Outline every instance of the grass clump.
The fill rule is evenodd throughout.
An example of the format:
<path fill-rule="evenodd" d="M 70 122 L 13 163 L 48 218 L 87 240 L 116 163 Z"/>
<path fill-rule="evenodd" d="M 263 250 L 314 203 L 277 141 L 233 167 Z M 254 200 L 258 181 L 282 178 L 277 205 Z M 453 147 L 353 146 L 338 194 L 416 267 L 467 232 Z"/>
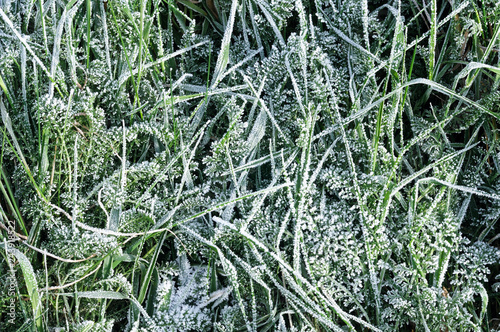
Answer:
<path fill-rule="evenodd" d="M 78 331 L 497 331 L 500 319 L 498 295 L 500 219 L 499 66 L 500 6 L 494 1 L 392 1 L 276 0 L 190 1 L 186 0 L 30 1 L 5 1 L 0 2 L 0 86 L 1 132 L 0 177 L 1 254 L 0 330 Z"/>

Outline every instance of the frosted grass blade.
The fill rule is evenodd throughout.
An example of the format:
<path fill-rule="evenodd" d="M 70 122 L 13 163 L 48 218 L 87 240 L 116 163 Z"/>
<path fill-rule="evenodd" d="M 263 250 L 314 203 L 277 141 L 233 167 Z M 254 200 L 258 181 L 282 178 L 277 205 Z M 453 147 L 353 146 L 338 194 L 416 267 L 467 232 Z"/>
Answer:
<path fill-rule="evenodd" d="M 11 244 L 7 244 L 1 243 L 2 247 L 8 252 L 8 254 L 14 255 L 17 259 L 21 268 L 23 275 L 25 284 L 27 288 L 29 299 L 31 303 L 33 312 L 33 318 L 35 322 L 36 327 L 39 332 L 43 331 L 42 314 L 42 303 L 39 294 L 37 279 L 34 271 L 29 259 L 20 251 L 12 246 Z"/>

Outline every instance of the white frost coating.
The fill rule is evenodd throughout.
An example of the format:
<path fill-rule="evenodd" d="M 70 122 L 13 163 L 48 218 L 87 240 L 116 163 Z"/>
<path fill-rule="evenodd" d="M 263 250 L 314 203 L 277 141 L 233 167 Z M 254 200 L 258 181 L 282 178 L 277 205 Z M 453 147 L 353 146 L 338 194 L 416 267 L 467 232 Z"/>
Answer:
<path fill-rule="evenodd" d="M 12 139 L 13 144 L 18 153 L 19 156 L 23 164 L 27 171 L 29 170 L 28 164 L 27 163 L 25 159 L 19 144 L 16 138 L 13 130 L 12 125 L 11 119 L 6 109 L 2 100 L 1 98 L 0 100 L 0 108 L 2 120 L 4 124 Z"/>
<path fill-rule="evenodd" d="M 261 59 L 264 59 L 264 53 L 262 43 L 258 29 L 254 18 L 255 16 L 253 10 L 253 6 L 250 4 L 248 7 L 249 11 L 249 15 L 251 19 L 253 31 L 257 42 L 257 47 L 258 45 L 259 49 L 262 49 L 260 53 Z"/>
<path fill-rule="evenodd" d="M 399 185 L 395 188 L 393 190 L 391 194 L 391 197 L 395 195 L 395 193 L 402 189 L 404 187 L 409 183 L 428 171 L 433 167 L 442 163 L 470 150 L 480 143 L 477 143 L 470 146 L 453 153 L 446 155 L 435 162 L 423 168 L 411 175 L 402 180 L 401 181 Z"/>
<path fill-rule="evenodd" d="M 225 70 L 229 61 L 229 51 L 232 33 L 235 19 L 235 15 L 238 4 L 238 0 L 233 0 L 229 17 L 228 22 L 224 34 L 221 45 L 221 49 L 218 56 L 211 85 L 211 88 L 215 88 L 218 84 L 222 78 L 223 73 Z"/>
<path fill-rule="evenodd" d="M 12 0 L 0 0 L 0 8 L 2 8 L 7 11 L 11 10 L 10 9 L 11 4 Z"/>
<path fill-rule="evenodd" d="M 186 159 L 185 154 L 182 154 L 182 162 L 184 168 L 180 186 L 179 187 L 177 196 L 175 201 L 175 205 L 177 205 L 181 196 L 182 191 L 185 183 L 187 184 L 188 189 L 192 189 L 193 185 L 192 177 L 191 177 L 189 164 L 190 165 L 194 157 L 200 142 L 203 137 L 203 134 L 200 134 L 194 146 L 191 150 L 188 161 Z M 202 133 L 204 130 L 208 126 L 208 122 L 203 128 Z M 182 146 L 182 139 L 181 144 Z"/>
<path fill-rule="evenodd" d="M 257 50 L 252 52 L 242 60 L 235 65 L 233 66 L 229 69 L 221 76 L 221 80 L 233 72 L 244 64 L 250 60 L 256 55 L 260 53 L 263 49 L 263 47 L 262 47 Z"/>
<path fill-rule="evenodd" d="M 363 0 L 362 3 L 362 10 L 363 14 L 362 18 L 363 26 L 363 35 L 366 49 L 370 49 L 369 36 L 368 31 L 368 27 L 369 21 L 368 16 L 369 12 L 368 7 L 368 0 Z"/>
<path fill-rule="evenodd" d="M 470 4 L 468 0 L 459 5 L 459 7 L 449 14 L 446 18 L 439 22 L 437 26 L 437 31 L 446 23 L 457 15 Z M 405 52 L 412 48 L 417 44 L 427 37 L 431 33 L 428 31 L 424 32 L 419 38 L 417 38 L 412 42 L 407 45 L 404 49 L 399 51 L 395 56 L 401 56 Z M 389 60 L 385 60 L 380 62 L 378 66 L 370 70 L 367 74 L 367 76 L 371 76 L 375 75 L 378 71 L 386 66 Z"/>
<path fill-rule="evenodd" d="M 247 85 L 234 85 L 236 86 L 232 86 L 216 89 L 209 89 L 208 94 L 209 96 L 219 94 L 229 93 L 235 91 L 243 90 L 247 88 Z M 200 86 L 188 84 L 180 84 L 180 87 L 186 91 L 203 93 L 203 95 L 197 96 L 193 98 L 204 96 L 207 90 L 205 86 Z M 186 100 L 188 99 L 183 99 L 182 96 L 177 96 L 173 98 L 181 98 L 182 100 Z M 184 96 L 187 97 L 189 96 Z"/>
<path fill-rule="evenodd" d="M 125 190 L 126 185 L 127 179 L 126 173 L 127 175 L 126 166 L 126 134 L 127 128 L 126 128 L 124 120 L 122 120 L 122 155 L 121 159 L 122 165 L 120 181 L 120 185 L 122 194 Z"/>
<path fill-rule="evenodd" d="M 441 268 L 440 275 L 439 273 L 437 284 L 437 288 L 441 288 L 444 281 L 444 278 L 448 269 L 448 266 L 451 254 L 451 251 L 448 251 L 448 252 L 443 265 Z"/>
<path fill-rule="evenodd" d="M 244 75 L 243 77 L 245 81 L 248 85 L 256 97 L 257 97 L 260 102 L 260 104 L 269 117 L 274 126 L 285 140 L 288 144 L 290 142 L 289 138 L 283 133 L 277 122 L 274 117 L 270 112 L 263 100 L 256 96 L 260 95 L 255 91 L 255 90 L 253 86 L 248 77 Z"/>
<path fill-rule="evenodd" d="M 256 98 L 254 100 L 253 98 L 253 103 L 247 119 L 248 119 L 247 125 L 253 122 L 254 121 L 255 111 L 258 105 L 258 102 L 261 95 L 267 79 L 267 75 L 265 75 L 262 79 L 259 87 L 256 94 Z M 245 132 L 247 132 L 251 129 L 248 125 Z"/>
<path fill-rule="evenodd" d="M 423 183 L 432 182 L 436 182 L 443 185 L 451 188 L 457 190 L 465 192 L 479 196 L 481 196 L 496 200 L 500 200 L 500 195 L 495 194 L 491 194 L 477 189 L 460 185 L 458 185 L 432 177 L 427 177 L 429 178 L 424 178 L 419 180 L 419 182 Z"/>
<path fill-rule="evenodd" d="M 184 73 L 179 79 L 175 81 L 165 93 L 165 95 L 168 95 L 181 84 L 184 80 L 193 76 L 193 75 L 188 73 Z M 205 92 L 203 91 L 197 91 L 200 92 Z"/>
<path fill-rule="evenodd" d="M 267 118 L 265 111 L 261 110 L 255 121 L 254 125 L 251 132 L 250 133 L 247 142 L 250 150 L 254 149 L 257 145 L 262 139 L 265 133 Z"/>
<path fill-rule="evenodd" d="M 177 56 L 189 51 L 195 48 L 203 45 L 209 42 L 205 41 L 182 49 L 160 58 L 152 62 L 147 64 L 142 67 L 142 70 L 145 70 L 153 66 L 157 65 L 170 59 Z M 124 84 L 125 82 L 130 76 L 135 75 L 139 72 L 137 68 L 132 71 L 133 72 L 127 71 L 119 77 L 119 84 L 120 86 Z"/>
<path fill-rule="evenodd" d="M 77 174 L 78 166 L 78 135 L 76 135 L 74 147 L 74 163 L 73 184 L 73 203 L 72 224 L 73 230 L 74 232 L 76 228 L 74 223 L 77 219 L 77 213 L 78 209 L 77 198 L 78 198 L 77 193 L 78 186 L 77 185 L 77 180 L 78 172 Z"/>
<path fill-rule="evenodd" d="M 304 38 L 306 35 L 308 30 L 307 27 L 307 21 L 305 13 L 305 10 L 303 5 L 302 0 L 296 0 L 295 3 L 295 7 L 299 15 L 300 22 L 300 26 L 301 30 L 300 32 L 302 37 Z"/>
<path fill-rule="evenodd" d="M 27 287 L 28 293 L 32 306 L 33 316 L 37 318 L 35 318 L 36 326 L 41 329 L 41 315 L 42 305 L 39 293 L 37 281 L 33 268 L 29 260 L 22 252 L 17 249 L 10 247 L 8 250 L 16 257 L 22 270 L 24 278 L 25 283 Z M 10 261 L 7 259 L 8 263 Z"/>
<path fill-rule="evenodd" d="M 343 311 L 333 299 L 328 299 L 312 285 L 300 274 L 295 272 L 290 265 L 285 262 L 281 257 L 274 252 L 269 250 L 269 248 L 250 234 L 244 229 L 240 229 L 239 234 L 246 238 L 254 244 L 272 257 L 284 268 L 284 272 L 290 273 L 304 284 L 310 291 L 315 293 L 322 299 L 333 307 L 336 312 L 346 323 L 349 322 L 349 319 L 354 317 Z M 238 229 L 234 225 L 216 216 L 212 219 L 220 224 L 224 225 L 235 231 Z M 355 321 L 369 327 L 375 331 L 381 331 L 370 324 L 356 317 Z M 257 259 L 261 260 L 261 256 L 254 248 L 254 252 L 258 255 Z M 311 303 L 312 306 L 317 307 L 316 303 Z M 268 274 L 269 278 L 272 278 L 271 274 Z M 282 288 L 283 293 L 287 291 Z M 278 283 L 274 284 L 279 287 Z M 190 231 L 194 236 L 194 232 Z M 301 293 L 304 290 L 300 289 Z M 200 239 L 202 238 L 198 235 Z"/>
<path fill-rule="evenodd" d="M 277 151 L 270 155 L 265 156 L 258 159 L 255 159 L 247 163 L 242 165 L 235 168 L 234 167 L 234 172 L 236 173 L 254 168 L 262 165 L 268 163 L 273 157 L 273 159 L 281 154 L 282 151 Z M 226 171 L 226 172 L 221 173 L 222 176 L 230 175 L 230 171 Z M 295 150 L 294 155 L 298 154 L 297 153 L 297 150 Z M 287 153 L 290 150 L 286 150 Z"/>
<path fill-rule="evenodd" d="M 29 128 L 29 120 L 27 106 L 26 84 L 26 67 L 27 63 L 26 54 L 26 49 L 23 45 L 22 42 L 20 46 L 21 52 L 21 72 L 22 88 L 22 92 L 24 116 L 24 120 L 25 122 L 26 128 Z"/>
<path fill-rule="evenodd" d="M 398 87 L 398 88 L 366 106 L 358 112 L 344 119 L 341 124 L 345 126 L 353 121 L 362 117 L 370 111 L 374 107 L 391 98 L 396 94 L 400 93 L 401 90 L 409 86 L 420 84 L 431 86 L 435 90 L 444 93 L 445 95 L 452 96 L 457 99 L 476 108 L 485 113 L 487 113 L 497 118 L 499 118 L 498 114 L 492 112 L 483 106 L 473 101 L 468 98 L 456 93 L 452 90 L 438 83 L 423 78 L 419 78 L 410 81 Z M 341 125 L 336 124 L 318 134 L 313 138 L 315 140 L 328 134 L 338 129 Z M 452 118 L 451 116 L 446 119 L 443 123 Z"/>
<path fill-rule="evenodd" d="M 331 29 L 341 38 L 346 42 L 363 53 L 367 55 L 373 60 L 374 60 L 379 63 L 381 62 L 381 61 L 377 56 L 373 54 L 368 50 L 357 43 L 350 38 L 337 28 L 330 22 L 328 22 Z M 320 9 L 322 11 L 323 15 L 325 13 Z"/>
<path fill-rule="evenodd" d="M 28 44 L 25 39 L 14 27 L 11 20 L 8 17 L 0 7 L 0 15 L 4 21 L 11 29 L 15 35 L 20 41 L 32 56 L 49 78 L 50 80 L 54 80 L 50 74 L 45 66 L 41 61 L 36 55 L 32 49 Z"/>
<path fill-rule="evenodd" d="M 322 169 L 323 165 L 330 154 L 332 152 L 333 148 L 336 144 L 340 138 L 341 137 L 337 137 L 334 141 L 324 153 L 322 158 L 318 164 L 315 170 L 310 178 L 309 182 L 309 186 L 310 186 L 315 182 L 317 177 Z"/>
<path fill-rule="evenodd" d="M 294 90 L 295 93 L 301 110 L 304 117 L 306 116 L 306 112 L 302 101 L 302 96 L 301 96 L 297 82 L 292 72 L 289 60 L 289 56 L 288 53 L 285 57 L 285 62 L 287 70 L 291 79 Z"/>
<path fill-rule="evenodd" d="M 52 56 L 51 67 L 50 73 L 51 77 L 55 78 L 55 74 L 59 61 L 59 56 L 60 46 L 64 24 L 66 20 L 67 15 L 67 11 L 65 7 L 59 22 L 57 26 L 57 29 L 55 34 L 54 41 Z M 49 84 L 49 100 L 53 97 L 55 81 L 51 81 Z"/>
<path fill-rule="evenodd" d="M 82 291 L 84 292 L 70 293 L 62 293 L 59 295 L 74 297 L 76 293 L 76 295 L 81 298 L 102 299 L 107 299 L 128 300 L 132 302 L 137 308 L 148 322 L 153 323 L 145 310 L 139 302 L 131 295 L 126 295 L 120 292 L 112 291 Z"/>
<path fill-rule="evenodd" d="M 223 78 L 223 74 L 226 69 L 229 62 L 229 53 L 231 38 L 233 31 L 234 24 L 236 12 L 238 5 L 238 0 L 233 0 L 227 25 L 225 29 L 224 35 L 222 40 L 221 47 L 217 60 L 213 78 L 210 86 L 210 90 L 215 89 Z M 200 103 L 199 108 L 195 115 L 191 123 L 192 128 L 197 128 L 205 112 L 207 106 L 210 100 L 209 95 L 205 100 Z"/>
<path fill-rule="evenodd" d="M 106 63 L 108 67 L 110 80 L 111 78 L 112 80 L 112 71 L 110 58 L 109 45 L 109 41 L 107 25 L 106 12 L 104 8 L 104 1 L 100 1 L 100 7 L 102 20 L 105 49 Z"/>
<path fill-rule="evenodd" d="M 278 40 L 282 47 L 286 46 L 285 45 L 285 42 L 277 26 L 269 12 L 266 7 L 266 4 L 264 3 L 260 0 L 256 0 L 256 2 L 259 6 L 272 28 Z"/>
<path fill-rule="evenodd" d="M 497 67 L 477 62 L 471 62 L 466 65 L 466 66 L 456 77 L 454 81 L 453 88 L 453 90 L 455 90 L 460 80 L 464 78 L 469 75 L 469 74 L 472 70 L 484 68 L 489 70 L 493 72 L 498 75 L 500 75 L 500 69 Z M 471 83 L 472 85 L 473 80 L 467 79 L 467 82 L 466 87 L 469 87 Z"/>

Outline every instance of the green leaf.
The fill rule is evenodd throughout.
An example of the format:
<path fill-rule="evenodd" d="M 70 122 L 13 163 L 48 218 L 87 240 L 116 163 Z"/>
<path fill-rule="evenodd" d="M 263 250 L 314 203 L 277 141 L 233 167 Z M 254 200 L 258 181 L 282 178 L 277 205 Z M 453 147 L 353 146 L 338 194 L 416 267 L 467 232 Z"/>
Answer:
<path fill-rule="evenodd" d="M 42 312 L 42 305 L 39 293 L 37 281 L 35 273 L 31 264 L 27 257 L 23 253 L 17 249 L 13 247 L 11 243 L 5 243 L 0 243 L 0 246 L 6 250 L 7 255 L 14 255 L 19 263 L 23 274 L 25 284 L 28 292 L 28 296 L 32 306 L 33 316 L 37 330 L 41 332 L 43 331 Z"/>

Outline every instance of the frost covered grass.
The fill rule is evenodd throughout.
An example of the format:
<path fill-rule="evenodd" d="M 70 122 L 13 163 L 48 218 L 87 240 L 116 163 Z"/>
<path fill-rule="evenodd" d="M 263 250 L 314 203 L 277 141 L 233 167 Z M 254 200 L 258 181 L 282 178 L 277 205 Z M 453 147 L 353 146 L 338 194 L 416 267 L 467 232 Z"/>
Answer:
<path fill-rule="evenodd" d="M 358 0 L 107 0 L 48 0 L 16 1 L 0 0 L 0 104 L 1 116 L 0 189 L 0 331 L 500 331 L 500 160 L 498 121 L 500 117 L 500 4 L 495 0 L 362 1 Z"/>

